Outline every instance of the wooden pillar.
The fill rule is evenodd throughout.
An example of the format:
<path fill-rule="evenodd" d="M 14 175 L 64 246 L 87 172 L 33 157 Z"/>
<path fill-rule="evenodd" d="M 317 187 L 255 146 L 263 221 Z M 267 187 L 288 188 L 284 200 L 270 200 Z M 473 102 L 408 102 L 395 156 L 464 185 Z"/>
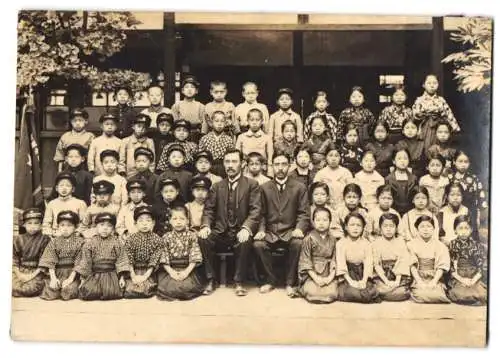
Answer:
<path fill-rule="evenodd" d="M 436 75 L 438 79 L 440 84 L 438 92 L 441 95 L 443 95 L 444 80 L 443 71 L 443 65 L 441 61 L 444 57 L 444 32 L 443 17 L 432 17 L 432 41 L 431 62 L 431 66 L 432 72 Z"/>
<path fill-rule="evenodd" d="M 304 61 L 303 60 L 303 30 L 295 30 L 293 33 L 293 86 L 296 111 L 303 117 L 305 115 L 302 101 L 305 94 L 303 93 L 302 88 L 302 74 Z M 301 25 L 309 23 L 309 16 L 305 14 L 298 14 L 298 24 Z"/>
<path fill-rule="evenodd" d="M 176 56 L 175 51 L 176 47 L 175 40 L 176 42 L 175 21 L 175 13 L 171 12 L 165 12 L 163 18 L 164 44 L 164 55 L 163 70 L 165 78 L 164 85 L 164 91 L 165 105 L 170 108 L 175 103 L 175 60 Z"/>

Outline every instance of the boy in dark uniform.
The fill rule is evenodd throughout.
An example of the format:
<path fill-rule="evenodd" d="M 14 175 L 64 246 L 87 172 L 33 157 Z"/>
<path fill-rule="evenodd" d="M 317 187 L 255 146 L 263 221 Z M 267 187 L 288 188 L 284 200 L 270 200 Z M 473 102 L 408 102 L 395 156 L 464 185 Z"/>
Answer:
<path fill-rule="evenodd" d="M 153 206 L 153 210 L 156 220 L 154 232 L 160 236 L 162 236 L 167 232 L 171 230 L 170 222 L 171 208 L 178 206 L 184 206 L 186 201 L 181 198 L 180 191 L 180 184 L 177 179 L 165 178 L 159 181 L 159 190 L 160 196 L 156 198 L 155 203 Z"/>
<path fill-rule="evenodd" d="M 155 147 L 155 155 L 156 159 L 155 166 L 157 166 L 161 155 L 163 151 L 164 147 L 170 143 L 174 142 L 175 138 L 172 133 L 173 121 L 173 115 L 169 113 L 160 113 L 157 117 L 157 128 L 150 128 L 148 136 L 153 139 Z"/>
<path fill-rule="evenodd" d="M 145 182 L 146 186 L 145 191 L 146 195 L 145 202 L 152 205 L 154 201 L 155 191 L 155 186 L 158 179 L 158 175 L 154 174 L 150 169 L 150 165 L 154 160 L 154 154 L 150 149 L 146 148 L 137 148 L 134 153 L 135 166 L 137 173 L 130 178 L 129 177 L 129 181 L 134 180 L 141 180 Z"/>
<path fill-rule="evenodd" d="M 82 200 L 89 206 L 91 202 L 91 197 L 93 176 L 86 168 L 85 162 L 87 151 L 84 147 L 78 144 L 70 144 L 65 151 L 66 172 L 71 173 L 76 179 L 76 184 L 74 188 L 73 196 L 78 199 Z"/>
<path fill-rule="evenodd" d="M 159 196 L 160 191 L 159 186 L 160 181 L 168 178 L 172 179 L 176 179 L 180 185 L 180 193 L 183 200 L 187 200 L 189 196 L 190 190 L 190 183 L 192 179 L 193 174 L 184 168 L 185 158 L 185 153 L 184 148 L 180 145 L 172 145 L 166 148 L 166 153 L 164 150 L 164 153 L 168 159 L 168 167 L 158 178 L 155 188 L 154 192 L 156 196 Z"/>
<path fill-rule="evenodd" d="M 131 105 L 131 102 L 133 98 L 133 94 L 131 89 L 124 86 L 115 88 L 115 100 L 117 101 L 117 105 L 109 111 L 117 118 L 117 127 L 116 136 L 121 139 L 132 135 L 132 125 L 135 118 L 137 114 Z"/>

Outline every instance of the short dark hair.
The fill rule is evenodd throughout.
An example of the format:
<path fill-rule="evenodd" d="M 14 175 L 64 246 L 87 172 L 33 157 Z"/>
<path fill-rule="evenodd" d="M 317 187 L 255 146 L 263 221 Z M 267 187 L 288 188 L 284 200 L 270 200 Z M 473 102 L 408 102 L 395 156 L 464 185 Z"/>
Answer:
<path fill-rule="evenodd" d="M 290 159 L 288 155 L 288 154 L 283 151 L 275 151 L 273 154 L 272 159 L 272 163 L 278 157 L 284 156 L 287 160 L 289 164 L 290 163 Z"/>
<path fill-rule="evenodd" d="M 399 221 L 400 221 L 397 215 L 393 213 L 385 213 L 381 215 L 379 219 L 379 226 L 381 226 L 384 221 L 387 220 L 391 221 L 397 226 L 399 225 Z"/>
<path fill-rule="evenodd" d="M 375 131 L 377 127 L 381 126 L 384 127 L 384 128 L 389 135 L 390 130 L 389 126 L 386 121 L 380 120 L 376 122 L 375 122 L 371 128 L 370 135 L 374 138 Z"/>
<path fill-rule="evenodd" d="M 179 204 L 176 203 L 170 210 L 172 212 L 176 211 L 179 212 L 183 212 L 186 217 L 189 218 L 189 213 L 187 208 L 186 207 L 186 206 Z"/>
<path fill-rule="evenodd" d="M 261 164 L 265 164 L 265 159 L 263 155 L 257 152 L 250 152 L 246 157 L 247 164 L 252 158 L 258 159 L 258 160 Z"/>
<path fill-rule="evenodd" d="M 409 116 L 411 117 L 408 117 L 403 120 L 401 128 L 404 129 L 404 128 L 408 123 L 412 123 L 416 126 L 418 127 L 416 122 L 414 118 L 412 117 L 414 116 Z"/>
<path fill-rule="evenodd" d="M 447 127 L 450 132 L 450 134 L 453 130 L 451 125 L 448 121 L 441 119 L 439 119 L 435 127 L 437 132 L 437 130 L 438 128 L 443 125 Z"/>
<path fill-rule="evenodd" d="M 319 90 L 321 91 L 317 91 L 314 97 L 314 102 L 316 102 L 319 97 L 325 97 L 328 103 L 327 94 L 325 91 Z"/>
<path fill-rule="evenodd" d="M 446 164 L 446 161 L 444 157 L 440 154 L 435 152 L 433 152 L 428 155 L 427 165 L 428 163 L 429 165 L 432 160 L 437 160 L 442 164 L 443 170 Z"/>
<path fill-rule="evenodd" d="M 451 189 L 455 188 L 459 189 L 463 199 L 465 192 L 465 191 L 461 184 L 457 182 L 454 182 L 450 183 L 445 187 L 444 194 L 447 202 L 448 199 L 447 199 L 451 191 Z"/>
<path fill-rule="evenodd" d="M 210 89 L 212 89 L 216 86 L 224 86 L 224 88 L 227 88 L 227 86 L 226 82 L 219 80 L 215 80 L 210 82 Z"/>
<path fill-rule="evenodd" d="M 426 196 L 428 201 L 430 200 L 430 196 L 429 192 L 427 188 L 422 186 L 416 186 L 411 192 L 409 196 L 410 201 L 412 202 L 417 194 L 422 194 Z"/>
<path fill-rule="evenodd" d="M 471 225 L 472 227 L 470 217 L 467 215 L 460 215 L 455 218 L 453 225 L 454 230 L 456 230 L 456 227 L 460 224 L 464 222 L 468 223 L 470 227 Z"/>
<path fill-rule="evenodd" d="M 312 215 L 312 220 L 314 220 L 317 214 L 321 212 L 326 212 L 329 218 L 329 221 L 333 220 L 332 219 L 332 215 L 330 211 L 325 207 L 316 207 L 313 212 Z"/>
<path fill-rule="evenodd" d="M 429 222 L 431 223 L 433 227 L 435 227 L 435 223 L 433 218 L 431 216 L 425 215 L 421 215 L 415 222 L 414 227 L 418 229 L 418 226 L 423 222 Z"/>
<path fill-rule="evenodd" d="M 403 151 L 404 152 L 407 154 L 409 160 L 411 160 L 411 156 L 409 150 L 406 148 L 401 146 L 397 146 L 393 152 L 392 156 L 392 160 L 394 161 L 398 153 Z"/>
<path fill-rule="evenodd" d="M 385 184 L 386 185 L 379 186 L 376 190 L 376 197 L 378 200 L 380 196 L 385 192 L 389 192 L 393 198 L 396 194 L 395 190 L 389 185 Z"/>
<path fill-rule="evenodd" d="M 323 182 L 316 182 L 312 183 L 309 189 L 309 199 L 311 203 L 314 191 L 319 188 L 323 189 L 326 192 L 327 196 L 330 196 L 330 190 L 328 184 L 327 184 Z"/>
<path fill-rule="evenodd" d="M 260 109 L 256 108 L 253 108 L 249 110 L 247 114 L 247 118 L 249 118 L 251 113 L 258 113 L 262 120 L 263 118 L 263 113 Z"/>
<path fill-rule="evenodd" d="M 351 94 L 355 92 L 358 92 L 362 94 L 363 96 L 364 94 L 364 92 L 362 87 L 360 86 L 353 86 L 351 90 Z"/>
<path fill-rule="evenodd" d="M 224 154 L 224 158 L 228 155 L 230 154 L 237 153 L 239 154 L 240 161 L 244 162 L 244 156 L 243 152 L 236 148 L 232 147 L 231 147 L 227 149 L 226 150 Z"/>
<path fill-rule="evenodd" d="M 217 110 L 213 112 L 210 118 L 213 120 L 213 118 L 216 116 L 214 115 L 221 114 L 225 119 L 226 114 L 222 111 L 221 110 Z"/>
<path fill-rule="evenodd" d="M 311 151 L 307 145 L 305 144 L 298 146 L 294 149 L 294 153 L 293 154 L 294 158 L 297 158 L 298 154 L 302 151 L 304 151 L 308 153 L 311 157 Z"/>
<path fill-rule="evenodd" d="M 284 131 L 285 127 L 285 126 L 290 125 L 292 125 L 295 131 L 297 131 L 297 127 L 296 123 L 291 120 L 287 119 L 289 120 L 286 120 L 282 123 L 281 128 L 282 132 Z"/>
<path fill-rule="evenodd" d="M 362 222 L 363 226 L 363 229 L 366 225 L 366 220 L 359 212 L 355 211 L 353 211 L 348 214 L 344 220 L 344 228 L 347 227 L 348 222 L 352 219 L 354 218 L 358 219 Z"/>
<path fill-rule="evenodd" d="M 343 197 L 344 197 L 349 193 L 355 193 L 361 200 L 362 196 L 362 192 L 361 188 L 358 184 L 352 183 L 348 183 L 344 188 L 343 193 Z"/>

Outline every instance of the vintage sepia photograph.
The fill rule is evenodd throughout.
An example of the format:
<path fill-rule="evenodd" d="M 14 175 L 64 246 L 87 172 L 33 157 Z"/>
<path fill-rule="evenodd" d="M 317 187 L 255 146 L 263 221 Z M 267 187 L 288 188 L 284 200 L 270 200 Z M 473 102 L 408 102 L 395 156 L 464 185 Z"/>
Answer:
<path fill-rule="evenodd" d="M 488 343 L 492 63 L 493 21 L 491 17 L 296 13 L 143 12 L 118 9 L 114 11 L 24 10 L 18 12 L 15 148 L 13 230 L 12 235 L 11 338 L 16 341 L 241 344 L 443 347 L 485 347 Z"/>

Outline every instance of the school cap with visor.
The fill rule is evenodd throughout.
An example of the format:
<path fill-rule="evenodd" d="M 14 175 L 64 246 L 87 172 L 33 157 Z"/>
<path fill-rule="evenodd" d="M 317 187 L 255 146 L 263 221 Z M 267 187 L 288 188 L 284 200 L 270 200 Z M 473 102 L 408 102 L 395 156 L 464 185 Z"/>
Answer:
<path fill-rule="evenodd" d="M 210 162 L 214 161 L 213 160 L 213 157 L 211 153 L 209 151 L 203 150 L 205 151 L 200 151 L 195 155 L 194 160 L 196 162 L 201 158 L 205 158 Z"/>
<path fill-rule="evenodd" d="M 167 122 L 170 126 L 173 126 L 174 120 L 172 114 L 168 113 L 162 113 L 158 114 L 156 121 L 157 123 L 157 125 L 163 122 Z"/>
<path fill-rule="evenodd" d="M 106 180 L 101 180 L 94 183 L 93 184 L 93 188 L 94 194 L 98 195 L 103 194 L 111 194 L 114 192 L 115 186 L 114 184 Z"/>
<path fill-rule="evenodd" d="M 59 174 L 58 174 L 55 179 L 55 185 L 58 185 L 61 180 L 69 180 L 73 186 L 76 186 L 76 180 L 75 176 L 71 173 L 67 172 L 63 172 Z"/>
<path fill-rule="evenodd" d="M 212 183 L 210 179 L 206 177 L 198 176 L 196 176 L 192 178 L 191 185 L 190 184 L 191 189 L 198 188 L 203 188 L 207 190 L 209 190 L 211 187 Z"/>
<path fill-rule="evenodd" d="M 88 112 L 84 109 L 80 108 L 76 108 L 72 110 L 69 117 L 70 120 L 74 119 L 76 117 L 81 117 L 85 119 L 86 121 L 89 117 Z"/>
<path fill-rule="evenodd" d="M 42 220 L 43 219 L 43 215 L 40 209 L 38 208 L 29 208 L 24 211 L 22 217 L 24 222 L 30 219 L 38 219 Z"/>
<path fill-rule="evenodd" d="M 147 190 L 146 189 L 146 182 L 140 179 L 132 179 L 127 182 L 126 187 L 127 191 L 129 192 L 134 189 L 139 189 L 143 191 Z"/>
<path fill-rule="evenodd" d="M 149 128 L 151 124 L 151 117 L 143 113 L 138 113 L 140 114 L 137 114 L 133 122 L 133 124 L 138 124 L 142 123 L 143 124 L 148 128 Z"/>
<path fill-rule="evenodd" d="M 80 220 L 78 214 L 74 212 L 69 210 L 64 210 L 66 211 L 61 211 L 57 216 L 56 220 L 57 224 L 59 224 L 63 221 L 68 221 L 72 223 L 73 225 L 77 226 Z"/>
<path fill-rule="evenodd" d="M 191 128 L 191 123 L 183 119 L 179 119 L 181 120 L 174 121 L 173 126 L 172 125 L 173 130 L 177 129 L 182 127 L 188 130 L 188 132 Z"/>
<path fill-rule="evenodd" d="M 174 144 L 174 145 L 169 146 L 166 152 L 167 157 L 169 157 L 170 156 L 172 152 L 176 151 L 181 152 L 184 157 L 186 154 L 185 150 L 184 149 L 181 145 Z"/>
<path fill-rule="evenodd" d="M 68 154 L 71 150 L 75 150 L 78 151 L 81 156 L 84 157 L 87 155 L 87 149 L 81 145 L 76 143 L 74 143 L 67 146 L 64 151 L 66 156 L 68 155 Z"/>
<path fill-rule="evenodd" d="M 159 186 L 160 190 L 162 190 L 165 186 L 169 185 L 173 186 L 178 190 L 180 190 L 180 184 L 178 180 L 174 178 L 165 178 L 160 181 Z"/>
<path fill-rule="evenodd" d="M 142 155 L 148 157 L 150 161 L 153 161 L 154 157 L 154 155 L 152 151 L 148 148 L 138 147 L 140 148 L 135 149 L 134 154 L 134 160 L 138 158 L 137 157 Z"/>
<path fill-rule="evenodd" d="M 103 124 L 102 123 L 107 120 L 112 120 L 116 123 L 118 122 L 118 118 L 114 115 L 111 113 L 106 113 L 100 116 L 99 123 Z"/>
<path fill-rule="evenodd" d="M 107 157 L 112 157 L 119 161 L 119 154 L 117 151 L 110 149 L 108 149 L 101 152 L 99 157 L 101 162 Z"/>
<path fill-rule="evenodd" d="M 114 214 L 105 212 L 103 213 L 101 213 L 97 214 L 94 220 L 95 224 L 101 223 L 104 222 L 108 222 L 112 224 L 114 227 L 116 224 L 116 217 Z"/>
<path fill-rule="evenodd" d="M 153 210 L 152 207 L 147 205 L 148 206 L 141 206 L 136 208 L 133 215 L 134 221 L 138 221 L 136 220 L 142 215 L 148 215 L 152 218 L 155 219 L 155 215 Z"/>
<path fill-rule="evenodd" d="M 200 85 L 200 84 L 196 78 L 195 76 L 191 75 L 187 75 L 182 81 L 181 87 L 183 87 L 187 84 L 189 83 L 194 85 L 197 89 Z"/>

